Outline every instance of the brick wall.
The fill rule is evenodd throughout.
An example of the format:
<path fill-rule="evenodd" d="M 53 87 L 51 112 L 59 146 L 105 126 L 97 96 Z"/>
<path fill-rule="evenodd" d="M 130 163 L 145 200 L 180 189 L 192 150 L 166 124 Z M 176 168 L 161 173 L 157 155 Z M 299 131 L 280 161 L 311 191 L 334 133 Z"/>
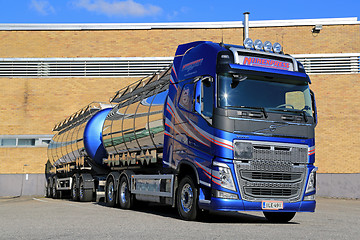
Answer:
<path fill-rule="evenodd" d="M 198 40 L 207 40 L 220 42 L 223 36 L 224 42 L 242 44 L 242 29 L 165 29 L 163 30 L 53 31 L 0 31 L 0 57 L 6 58 L 69 57 L 150 57 L 173 56 L 178 44 Z M 55 124 L 92 101 L 107 101 L 118 90 L 129 83 L 138 79 L 130 78 L 0 78 L 0 95 L 1 99 L 0 112 L 0 135 L 25 134 L 52 134 L 51 130 Z M 320 173 L 360 173 L 360 148 L 358 148 L 360 137 L 359 124 L 360 109 L 359 74 L 352 75 L 312 75 L 312 88 L 316 93 L 319 117 L 319 123 L 316 130 L 316 152 L 317 164 Z M 319 34 L 311 34 L 312 26 L 261 28 L 250 28 L 250 37 L 254 39 L 258 38 L 264 41 L 278 42 L 282 44 L 286 53 L 294 54 L 317 53 L 341 53 L 360 52 L 360 25 L 335 25 L 333 26 L 324 26 Z M 31 173 L 42 173 L 47 159 L 46 148 L 0 148 L 0 174 L 23 173 L 24 169 Z"/>
<path fill-rule="evenodd" d="M 230 29 L 171 29 L 139 30 L 108 30 L 86 31 L 0 31 L 0 49 L 1 57 L 92 57 L 138 57 L 173 56 L 177 46 L 182 43 L 193 41 L 206 40 L 220 42 L 223 36 L 225 43 L 242 44 L 243 33 L 242 29 L 234 28 Z M 360 25 L 335 25 L 331 26 L 324 26 L 319 34 L 314 34 L 311 32 L 312 26 L 281 27 L 261 28 L 250 28 L 249 34 L 252 39 L 268 40 L 272 42 L 278 42 L 282 44 L 286 53 L 294 54 L 323 53 L 360 52 Z"/>

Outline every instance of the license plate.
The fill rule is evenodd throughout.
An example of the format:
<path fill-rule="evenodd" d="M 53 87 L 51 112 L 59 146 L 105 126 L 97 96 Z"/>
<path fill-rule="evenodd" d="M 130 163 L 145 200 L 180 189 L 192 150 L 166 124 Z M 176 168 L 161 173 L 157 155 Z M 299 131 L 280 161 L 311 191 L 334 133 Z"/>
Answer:
<path fill-rule="evenodd" d="M 283 209 L 283 202 L 281 201 L 262 201 L 262 209 L 267 210 L 276 210 Z"/>

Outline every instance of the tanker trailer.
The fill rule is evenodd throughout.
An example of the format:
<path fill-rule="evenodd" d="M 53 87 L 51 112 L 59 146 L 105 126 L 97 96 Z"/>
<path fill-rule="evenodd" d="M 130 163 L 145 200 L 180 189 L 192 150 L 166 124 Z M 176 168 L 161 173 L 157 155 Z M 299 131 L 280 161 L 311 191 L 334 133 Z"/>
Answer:
<path fill-rule="evenodd" d="M 105 177 L 109 169 L 102 164 L 102 159 L 108 157 L 101 140 L 102 128 L 105 119 L 112 106 L 108 104 L 93 102 L 78 111 L 55 126 L 53 130 L 56 133 L 52 139 L 48 148 L 48 155 L 50 170 L 47 174 L 46 197 L 61 198 L 64 192 L 70 192 L 72 200 L 89 201 L 93 199 L 93 192 L 96 184 L 103 174 Z"/>

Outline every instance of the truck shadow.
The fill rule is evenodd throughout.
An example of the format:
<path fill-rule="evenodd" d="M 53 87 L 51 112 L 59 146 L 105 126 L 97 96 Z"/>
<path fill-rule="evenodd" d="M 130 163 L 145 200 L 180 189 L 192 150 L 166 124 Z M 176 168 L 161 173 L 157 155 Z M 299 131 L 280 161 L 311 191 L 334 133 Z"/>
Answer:
<path fill-rule="evenodd" d="M 251 214 L 239 212 L 208 212 L 210 213 L 205 213 L 201 215 L 197 222 L 208 223 L 212 223 L 231 224 L 235 223 L 254 224 L 277 224 L 268 222 L 264 216 L 260 216 Z M 172 208 L 171 206 L 158 204 L 154 203 L 141 203 L 143 202 L 135 204 L 137 205 L 132 209 L 128 211 L 133 211 L 150 214 L 181 220 L 178 213 L 176 208 Z M 105 202 L 99 202 L 98 203 L 94 203 L 102 206 L 107 207 Z M 280 224 L 299 224 L 296 222 L 290 222 L 288 223 L 277 223 Z"/>

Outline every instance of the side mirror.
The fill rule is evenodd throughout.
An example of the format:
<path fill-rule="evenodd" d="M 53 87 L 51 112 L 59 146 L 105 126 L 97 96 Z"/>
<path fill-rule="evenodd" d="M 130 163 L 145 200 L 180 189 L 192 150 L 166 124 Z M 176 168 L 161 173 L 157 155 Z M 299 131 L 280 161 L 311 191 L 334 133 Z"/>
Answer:
<path fill-rule="evenodd" d="M 317 110 L 315 96 L 314 92 L 311 89 L 310 91 L 312 103 L 313 112 L 313 116 L 314 120 L 316 126 L 318 122 L 317 115 Z"/>
<path fill-rule="evenodd" d="M 201 80 L 200 80 L 195 83 L 195 99 L 194 108 L 197 113 L 201 114 Z"/>

